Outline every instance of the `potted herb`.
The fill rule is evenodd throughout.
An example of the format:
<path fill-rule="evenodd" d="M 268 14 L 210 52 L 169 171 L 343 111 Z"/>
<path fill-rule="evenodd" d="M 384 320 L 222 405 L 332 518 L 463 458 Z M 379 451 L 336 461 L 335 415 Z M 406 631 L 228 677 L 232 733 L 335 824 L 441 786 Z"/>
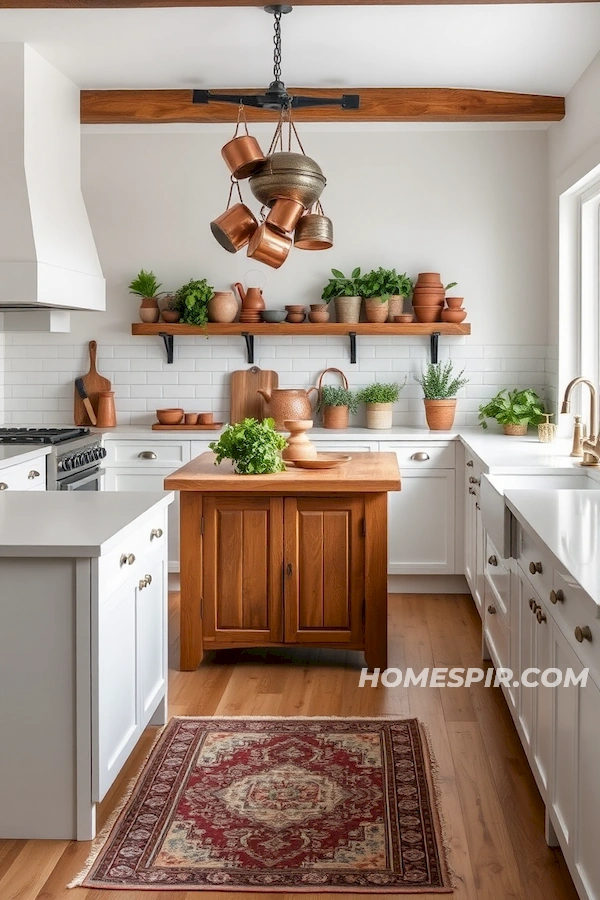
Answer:
<path fill-rule="evenodd" d="M 386 429 L 392 427 L 393 405 L 398 399 L 404 384 L 376 382 L 358 391 L 357 400 L 366 404 L 367 427 L 371 429 Z"/>
<path fill-rule="evenodd" d="M 358 409 L 358 401 L 355 393 L 347 387 L 330 385 L 325 385 L 322 389 L 317 407 L 317 411 L 322 413 L 323 423 L 323 428 L 340 429 L 347 428 L 349 423 L 349 413 L 355 415 Z"/>
<path fill-rule="evenodd" d="M 412 281 L 404 274 L 397 273 L 395 269 L 390 270 L 380 267 L 363 276 L 361 286 L 361 293 L 365 300 L 365 314 L 368 322 L 384 322 L 389 320 L 393 321 L 393 316 L 402 314 L 403 298 L 411 294 L 413 287 Z"/>
<path fill-rule="evenodd" d="M 216 454 L 215 465 L 220 464 L 225 459 L 231 459 L 236 473 L 241 475 L 264 474 L 271 474 L 285 470 L 285 465 L 282 459 L 281 452 L 287 445 L 286 439 L 275 430 L 273 418 L 267 418 L 260 421 L 253 418 L 246 418 L 240 423 L 227 425 L 219 440 L 211 442 L 208 447 Z"/>
<path fill-rule="evenodd" d="M 447 363 L 429 363 L 424 373 L 420 376 L 416 376 L 416 380 L 421 386 L 423 390 L 425 411 L 427 424 L 430 430 L 447 430 L 451 428 L 454 421 L 456 406 L 456 395 L 459 389 L 468 383 L 468 379 L 462 377 L 464 369 L 455 377 L 452 364 L 449 360 Z"/>
<path fill-rule="evenodd" d="M 348 279 L 340 270 L 335 269 L 331 270 L 333 276 L 324 288 L 321 296 L 328 304 L 333 298 L 335 302 L 336 318 L 337 322 L 352 323 L 358 323 L 360 318 L 361 296 L 361 270 L 357 267 L 352 272 Z"/>
<path fill-rule="evenodd" d="M 529 425 L 537 425 L 544 421 L 545 406 L 543 402 L 534 389 L 530 388 L 522 390 L 516 388 L 511 391 L 502 390 L 486 404 L 481 404 L 479 408 L 479 421 L 483 428 L 488 428 L 486 418 L 493 418 L 503 426 L 504 433 L 508 435 L 525 435 Z"/>
<path fill-rule="evenodd" d="M 172 324 L 179 322 L 181 315 L 181 301 L 177 300 L 174 295 L 168 294 L 165 299 L 166 301 L 162 308 L 161 313 L 162 320 L 166 323 Z"/>
<path fill-rule="evenodd" d="M 129 285 L 129 292 L 141 298 L 141 304 L 139 309 L 139 313 L 141 321 L 147 323 L 154 323 L 158 322 L 160 314 L 157 299 L 161 285 L 152 271 L 146 271 L 141 269 L 137 276 L 133 279 Z"/>
<path fill-rule="evenodd" d="M 180 304 L 181 318 L 182 323 L 205 327 L 208 322 L 208 304 L 214 294 L 214 289 L 205 279 L 197 280 L 192 279 L 176 291 L 175 300 Z"/>

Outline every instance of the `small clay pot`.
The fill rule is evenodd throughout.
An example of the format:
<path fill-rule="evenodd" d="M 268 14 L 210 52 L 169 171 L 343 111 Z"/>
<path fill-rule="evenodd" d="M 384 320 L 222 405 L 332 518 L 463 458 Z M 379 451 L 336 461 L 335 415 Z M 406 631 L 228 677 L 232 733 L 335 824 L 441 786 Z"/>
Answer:
<path fill-rule="evenodd" d="M 440 307 L 436 306 L 419 306 L 414 308 L 417 322 L 424 323 L 431 323 L 440 321 Z"/>
<path fill-rule="evenodd" d="M 418 273 L 417 284 L 424 284 L 437 286 L 442 284 L 441 280 L 440 273 L 433 273 L 430 272 L 426 273 Z"/>
<path fill-rule="evenodd" d="M 169 425 L 175 425 L 180 424 L 184 416 L 184 410 L 181 408 L 165 408 L 163 409 L 157 409 L 156 412 L 157 418 L 160 424 Z"/>
<path fill-rule="evenodd" d="M 305 312 L 305 307 L 302 305 L 285 305 L 285 309 L 288 313 L 297 314 Z"/>
<path fill-rule="evenodd" d="M 430 430 L 447 430 L 451 429 L 454 422 L 457 400 L 456 399 L 438 400 L 429 400 L 425 399 L 424 404 L 427 424 Z"/>
<path fill-rule="evenodd" d="M 467 315 L 467 311 L 463 309 L 451 309 L 446 308 L 441 310 L 441 320 L 444 322 L 458 324 L 464 321 Z"/>
<path fill-rule="evenodd" d="M 158 323 L 160 316 L 160 310 L 156 298 L 143 298 L 139 308 L 139 314 L 140 320 L 144 323 Z"/>
<path fill-rule="evenodd" d="M 387 321 L 389 309 L 388 301 L 382 301 L 380 297 L 375 297 L 371 298 L 366 298 L 364 302 L 365 315 L 367 322 L 374 323 L 382 323 Z"/>
<path fill-rule="evenodd" d="M 221 291 L 215 293 L 209 302 L 207 308 L 208 318 L 210 322 L 219 323 L 232 323 L 238 315 L 238 303 L 232 291 Z"/>
<path fill-rule="evenodd" d="M 169 309 L 163 309 L 161 313 L 162 319 L 165 323 L 169 323 L 171 324 L 179 322 L 181 317 L 181 314 L 179 310 Z"/>
<path fill-rule="evenodd" d="M 415 318 L 414 313 L 412 314 L 404 314 L 398 315 L 394 317 L 394 322 L 400 324 L 408 324 L 413 322 Z"/>
<path fill-rule="evenodd" d="M 462 305 L 465 299 L 461 297 L 447 297 L 446 300 L 447 307 L 450 309 L 458 309 L 462 308 Z"/>
<path fill-rule="evenodd" d="M 326 309 L 322 311 L 312 311 L 308 313 L 308 320 L 313 323 L 324 323 L 329 321 L 329 311 Z"/>
<path fill-rule="evenodd" d="M 198 413 L 184 413 L 184 420 L 186 425 L 197 425 L 198 421 Z"/>
<path fill-rule="evenodd" d="M 199 413 L 197 417 L 198 423 L 204 425 L 213 424 L 214 420 L 214 412 L 205 412 L 203 413 Z"/>
<path fill-rule="evenodd" d="M 288 323 L 292 323 L 296 324 L 304 322 L 305 318 L 305 313 L 288 313 L 286 320 Z"/>

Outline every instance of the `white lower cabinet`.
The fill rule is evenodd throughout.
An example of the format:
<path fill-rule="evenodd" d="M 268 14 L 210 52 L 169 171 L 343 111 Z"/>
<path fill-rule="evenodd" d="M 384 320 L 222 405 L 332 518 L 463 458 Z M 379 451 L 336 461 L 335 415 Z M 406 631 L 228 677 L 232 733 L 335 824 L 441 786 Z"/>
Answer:
<path fill-rule="evenodd" d="M 465 465 L 464 472 L 460 479 L 464 481 L 465 504 L 464 509 L 464 573 L 477 609 L 483 618 L 484 613 L 485 591 L 485 535 L 481 515 L 479 491 L 482 469 L 476 458 L 467 451 L 465 455 Z"/>
<path fill-rule="evenodd" d="M 46 489 L 46 459 L 43 455 L 25 462 L 18 462 L 18 456 L 13 464 L 0 467 L 0 491 L 13 490 L 23 491 L 38 490 L 42 491 Z"/>

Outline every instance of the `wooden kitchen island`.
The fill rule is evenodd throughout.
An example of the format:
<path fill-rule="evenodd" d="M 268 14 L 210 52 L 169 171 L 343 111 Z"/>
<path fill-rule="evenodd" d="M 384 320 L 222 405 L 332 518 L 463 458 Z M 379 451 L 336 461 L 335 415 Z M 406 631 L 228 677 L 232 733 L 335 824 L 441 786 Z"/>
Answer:
<path fill-rule="evenodd" d="M 401 489 L 396 453 L 353 453 L 351 460 L 338 468 L 318 471 L 293 468 L 271 475 L 236 475 L 228 460 L 215 467 L 213 453 L 204 453 L 165 479 L 165 488 L 181 492 L 181 670 L 196 669 L 207 649 L 300 645 L 364 651 L 369 669 L 387 667 L 387 492 Z"/>

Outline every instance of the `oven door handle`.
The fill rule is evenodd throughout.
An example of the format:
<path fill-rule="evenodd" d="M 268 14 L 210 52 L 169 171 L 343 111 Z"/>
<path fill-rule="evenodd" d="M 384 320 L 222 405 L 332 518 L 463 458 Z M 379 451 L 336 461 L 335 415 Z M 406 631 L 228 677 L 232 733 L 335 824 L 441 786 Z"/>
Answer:
<path fill-rule="evenodd" d="M 97 468 L 95 469 L 84 477 L 80 478 L 75 477 L 58 483 L 58 489 L 70 491 L 78 489 L 92 481 L 101 480 L 105 473 L 104 469 Z"/>

